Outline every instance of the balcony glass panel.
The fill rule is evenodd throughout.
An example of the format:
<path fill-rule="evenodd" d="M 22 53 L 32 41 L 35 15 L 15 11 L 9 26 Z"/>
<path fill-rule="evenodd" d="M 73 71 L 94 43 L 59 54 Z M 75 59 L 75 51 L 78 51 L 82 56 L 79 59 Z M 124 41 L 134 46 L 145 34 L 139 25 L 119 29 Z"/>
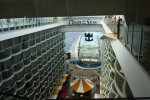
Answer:
<path fill-rule="evenodd" d="M 40 64 L 41 65 L 38 65 L 39 70 L 40 69 L 44 66 Z"/>
<path fill-rule="evenodd" d="M 31 63 L 32 69 L 36 67 L 37 65 L 37 61 L 35 61 Z"/>
<path fill-rule="evenodd" d="M 23 58 L 26 58 L 30 56 L 30 50 L 26 50 L 28 51 L 24 51 L 23 54 Z"/>
<path fill-rule="evenodd" d="M 30 35 L 30 39 L 34 39 L 35 37 L 35 33 L 31 33 Z"/>
<path fill-rule="evenodd" d="M 37 73 L 38 69 L 36 69 L 36 68 L 32 70 L 32 73 L 35 74 Z"/>
<path fill-rule="evenodd" d="M 50 34 L 50 38 L 51 37 L 53 36 L 52 32 L 48 34 Z"/>
<path fill-rule="evenodd" d="M 2 76 L 3 80 L 10 77 L 10 75 L 11 77 L 14 72 L 14 68 L 13 67 L 9 69 L 2 72 Z"/>
<path fill-rule="evenodd" d="M 43 48 L 42 51 L 42 53 L 45 53 L 46 52 L 46 48 Z"/>
<path fill-rule="evenodd" d="M 50 45 L 49 44 L 49 40 L 50 39 L 46 40 L 46 46 Z"/>
<path fill-rule="evenodd" d="M 5 89 L 6 90 L 10 89 L 15 83 L 14 77 L 10 79 L 4 82 L 3 81 L 3 86 Z"/>
<path fill-rule="evenodd" d="M 23 66 L 23 61 L 19 62 L 18 64 L 14 65 L 14 71 L 19 71 L 24 65 Z"/>
<path fill-rule="evenodd" d="M 11 59 L 14 64 L 16 64 L 22 60 L 22 59 L 21 55 L 15 55 L 17 56 L 13 56 L 12 59 Z"/>
<path fill-rule="evenodd" d="M 12 39 L 8 39 L 8 40 L 1 41 L 0 44 L 0 50 L 3 49 L 9 48 L 12 44 Z"/>
<path fill-rule="evenodd" d="M 29 66 L 24 67 L 24 72 L 26 73 L 30 73 L 31 71 L 31 65 L 27 65 Z"/>
<path fill-rule="evenodd" d="M 36 58 L 36 53 L 32 55 L 31 56 L 31 60 L 35 60 Z"/>
<path fill-rule="evenodd" d="M 41 41 L 44 41 L 45 39 L 45 35 L 42 35 L 41 37 Z"/>
<path fill-rule="evenodd" d="M 3 71 L 8 69 L 12 66 L 11 61 L 11 59 L 4 61 L 0 63 L 0 70 Z"/>
<path fill-rule="evenodd" d="M 23 79 L 16 82 L 17 85 L 17 88 L 19 88 L 25 84 L 25 79 Z"/>
<path fill-rule="evenodd" d="M 35 92 L 38 92 L 39 91 L 37 86 L 39 85 L 39 81 L 34 82 L 34 84 L 35 90 L 34 88 Z"/>
<path fill-rule="evenodd" d="M 21 48 L 20 44 L 16 44 L 18 45 L 14 45 L 10 48 L 12 48 L 12 54 L 19 52 L 21 49 Z"/>
<path fill-rule="evenodd" d="M 0 60 L 8 57 L 11 55 L 11 48 L 6 48 L 8 49 L 0 50 Z"/>
<path fill-rule="evenodd" d="M 36 99 L 34 100 L 38 100 L 40 98 L 41 94 L 40 93 L 35 96 Z"/>
<path fill-rule="evenodd" d="M 23 60 L 24 64 L 25 65 L 26 65 L 30 63 L 30 57 L 27 58 Z"/>
<path fill-rule="evenodd" d="M 42 48 L 40 43 L 39 46 L 38 44 L 36 48 L 38 49 L 36 50 L 40 50 Z"/>
<path fill-rule="evenodd" d="M 22 49 L 24 49 L 28 48 L 28 41 L 25 41 L 25 39 L 22 43 Z"/>
<path fill-rule="evenodd" d="M 14 94 L 17 88 L 17 87 L 16 83 L 15 85 L 6 91 L 4 92 L 10 94 Z"/>
<path fill-rule="evenodd" d="M 32 47 L 31 49 L 30 47 L 30 53 L 32 54 L 36 52 L 36 47 Z"/>
<path fill-rule="evenodd" d="M 27 90 L 28 89 L 32 86 L 33 82 L 27 82 L 25 85 L 25 89 Z"/>
<path fill-rule="evenodd" d="M 36 32 L 35 36 L 36 34 L 36 37 L 40 37 L 41 33 L 40 35 L 40 32 Z"/>
<path fill-rule="evenodd" d="M 25 89 L 23 88 L 21 89 L 18 91 L 17 90 L 17 95 L 24 95 L 25 91 Z"/>
<path fill-rule="evenodd" d="M 50 50 L 51 46 L 49 44 L 47 47 L 47 50 Z"/>
<path fill-rule="evenodd" d="M 15 74 L 15 80 L 17 81 L 24 78 L 23 75 L 24 77 L 24 71 L 21 71 Z"/>
<path fill-rule="evenodd" d="M 41 46 L 42 46 L 42 48 L 46 47 L 46 42 L 43 42 Z"/>
<path fill-rule="evenodd" d="M 41 56 L 42 52 L 42 51 L 39 50 L 37 53 L 37 56 Z"/>
<path fill-rule="evenodd" d="M 32 87 L 27 90 L 27 95 L 29 95 L 33 92 L 33 88 Z"/>
<path fill-rule="evenodd" d="M 41 69 L 40 71 L 39 69 L 39 74 L 40 76 L 43 75 L 43 69 Z M 40 79 L 41 81 L 41 76 Z"/>
<path fill-rule="evenodd" d="M 35 39 L 33 39 L 29 41 L 30 46 L 36 45 L 35 44 Z"/>
<path fill-rule="evenodd" d="M 36 39 L 36 43 L 42 42 L 41 41 L 40 37 L 37 37 Z"/>
<path fill-rule="evenodd" d="M 29 73 L 25 75 L 26 81 L 28 80 L 33 76 L 31 75 L 33 74 Z"/>
<path fill-rule="evenodd" d="M 48 31 L 46 34 L 46 39 L 50 38 L 49 37 Z"/>

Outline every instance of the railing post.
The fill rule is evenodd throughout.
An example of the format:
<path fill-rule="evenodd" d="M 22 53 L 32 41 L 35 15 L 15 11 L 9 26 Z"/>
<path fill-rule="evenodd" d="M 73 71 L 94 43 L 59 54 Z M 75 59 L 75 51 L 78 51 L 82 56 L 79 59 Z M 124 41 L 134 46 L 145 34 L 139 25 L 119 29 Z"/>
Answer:
<path fill-rule="evenodd" d="M 0 20 L 1 32 L 3 32 L 3 24 L 1 18 Z"/>
<path fill-rule="evenodd" d="M 131 36 L 131 48 L 130 51 L 132 55 L 133 42 L 133 38 L 134 30 L 134 24 L 132 24 L 133 26 L 133 28 Z"/>
<path fill-rule="evenodd" d="M 142 26 L 140 39 L 139 49 L 138 56 L 138 61 L 140 61 L 142 48 L 142 44 L 143 34 L 143 24 Z"/>
<path fill-rule="evenodd" d="M 129 37 L 129 33 L 130 25 L 128 25 L 127 37 L 127 38 L 125 46 L 126 48 L 128 45 L 129 38 L 128 37 Z"/>

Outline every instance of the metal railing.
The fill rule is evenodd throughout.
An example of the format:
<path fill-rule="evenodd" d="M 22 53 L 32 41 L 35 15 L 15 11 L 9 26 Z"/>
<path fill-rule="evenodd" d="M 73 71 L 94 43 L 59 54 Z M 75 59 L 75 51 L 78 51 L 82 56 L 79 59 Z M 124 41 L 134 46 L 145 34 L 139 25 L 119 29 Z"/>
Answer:
<path fill-rule="evenodd" d="M 119 37 L 118 38 L 125 46 L 135 58 L 136 59 L 137 59 L 146 71 L 150 74 L 150 67 L 149 69 L 150 62 L 148 60 L 150 57 L 150 51 L 149 53 L 150 45 L 149 47 L 150 43 L 150 34 L 149 36 L 150 30 L 150 26 L 134 23 L 132 23 L 127 26 L 125 22 L 125 18 L 124 20 L 121 20 L 125 23 L 120 23 L 120 25 L 119 29 L 117 27 L 117 30 L 119 30 Z"/>
<path fill-rule="evenodd" d="M 149 47 L 150 43 L 150 37 L 149 35 L 150 31 L 150 27 L 145 25 L 134 24 L 130 24 L 128 28 L 128 32 L 126 36 L 125 38 L 125 36 L 121 38 L 125 40 L 126 37 L 126 42 L 123 43 L 126 47 L 131 53 L 140 63 L 150 75 L 150 70 L 149 66 L 150 62 L 148 60 L 150 56 L 149 48 L 150 46 Z M 122 39 L 120 38 L 119 38 L 120 40 Z"/>

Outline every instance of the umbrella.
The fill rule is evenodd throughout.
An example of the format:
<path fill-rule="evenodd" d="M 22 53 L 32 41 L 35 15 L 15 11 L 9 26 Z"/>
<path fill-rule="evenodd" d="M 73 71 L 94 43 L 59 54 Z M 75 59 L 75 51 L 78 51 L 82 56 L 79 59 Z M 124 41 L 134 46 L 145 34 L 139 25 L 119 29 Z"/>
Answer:
<path fill-rule="evenodd" d="M 81 77 L 81 78 L 74 80 L 70 85 L 73 90 L 79 93 L 84 93 L 93 89 L 94 85 L 94 83 L 88 79 L 85 79 Z"/>

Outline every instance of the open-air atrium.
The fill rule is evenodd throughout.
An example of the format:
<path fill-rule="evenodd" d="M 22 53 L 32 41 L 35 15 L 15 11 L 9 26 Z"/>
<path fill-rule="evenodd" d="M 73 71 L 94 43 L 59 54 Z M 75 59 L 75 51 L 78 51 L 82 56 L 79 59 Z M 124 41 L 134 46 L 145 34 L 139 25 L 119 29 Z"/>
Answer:
<path fill-rule="evenodd" d="M 76 16 L 54 17 L 41 17 L 7 18 L 0 19 L 0 100 L 20 100 L 25 99 L 34 100 L 57 99 L 104 99 L 109 98 L 116 99 L 133 99 L 140 98 L 144 99 L 150 97 L 150 83 L 148 66 L 146 67 L 147 57 L 145 53 L 147 49 L 146 38 L 147 33 L 150 29 L 146 26 L 142 26 L 134 24 L 127 25 L 125 15 L 106 15 L 104 16 Z M 140 39 L 140 42 L 137 40 Z"/>

